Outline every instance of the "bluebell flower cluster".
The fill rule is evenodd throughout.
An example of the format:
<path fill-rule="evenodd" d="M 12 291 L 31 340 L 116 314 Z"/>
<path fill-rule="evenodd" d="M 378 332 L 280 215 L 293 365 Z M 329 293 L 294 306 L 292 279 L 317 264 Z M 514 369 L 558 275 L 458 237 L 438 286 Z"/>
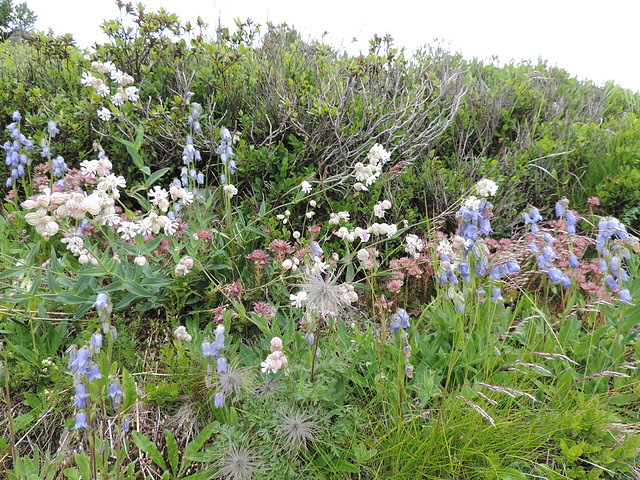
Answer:
<path fill-rule="evenodd" d="M 29 165 L 30 161 L 28 155 L 34 148 L 33 142 L 20 132 L 20 123 L 22 118 L 19 112 L 15 111 L 12 116 L 13 122 L 6 127 L 10 134 L 12 141 L 8 141 L 4 143 L 3 147 L 6 153 L 5 164 L 10 167 L 10 176 L 5 182 L 6 187 L 10 188 L 14 186 L 15 181 L 26 174 L 25 167 Z"/>
<path fill-rule="evenodd" d="M 566 222 L 566 227 L 569 234 L 576 234 L 576 225 L 578 220 L 578 216 L 568 209 L 569 203 L 568 199 L 564 196 L 561 200 L 556 203 L 555 208 L 555 213 L 558 218 L 564 218 Z"/>
<path fill-rule="evenodd" d="M 75 421 L 74 429 L 88 428 L 86 411 L 88 399 L 90 395 L 87 391 L 87 387 L 91 382 L 102 378 L 98 365 L 93 360 L 93 355 L 99 353 L 102 342 L 102 336 L 98 331 L 93 336 L 88 346 L 84 346 L 79 349 L 76 345 L 72 345 L 68 351 L 69 355 L 69 359 L 67 367 L 73 376 L 75 395 L 73 405 L 77 410 Z"/>
<path fill-rule="evenodd" d="M 490 220 L 493 215 L 493 206 L 485 199 L 477 199 L 474 197 L 470 197 L 457 213 L 456 216 L 458 220 L 459 232 L 462 237 L 466 240 L 473 242 L 477 240 L 479 236 L 487 236 L 494 232 L 491 227 Z"/>
<path fill-rule="evenodd" d="M 407 330 L 410 326 L 410 318 L 407 312 L 403 309 L 398 309 L 391 320 L 391 330 L 392 334 L 397 334 L 399 333 L 402 345 L 402 351 L 408 363 L 405 368 L 405 373 L 408 378 L 412 378 L 413 374 L 414 368 L 409 361 L 412 351 L 410 344 Z"/>
<path fill-rule="evenodd" d="M 200 116 L 201 112 L 201 105 L 196 102 L 191 102 L 191 113 L 188 117 L 187 121 L 189 126 L 192 128 L 194 132 L 201 132 L 201 126 L 198 120 Z"/>
<path fill-rule="evenodd" d="M 528 212 L 523 213 L 523 217 L 525 224 L 525 226 L 529 225 L 531 233 L 537 233 L 538 229 L 537 222 L 541 221 L 542 217 L 539 211 L 536 207 L 532 207 Z"/>
<path fill-rule="evenodd" d="M 219 375 L 223 373 L 227 372 L 227 359 L 219 353 L 224 349 L 225 335 L 224 337 L 225 327 L 222 325 L 218 325 L 215 332 L 215 338 L 212 343 L 209 339 L 205 339 L 201 346 L 203 356 L 207 359 L 207 374 L 205 378 L 205 383 L 207 388 L 211 388 L 212 384 L 211 378 L 213 371 L 213 359 L 215 359 L 216 367 L 216 371 Z M 224 392 L 221 390 L 214 394 L 214 404 L 215 408 L 220 408 L 224 406 L 225 400 Z"/>
<path fill-rule="evenodd" d="M 227 167 L 230 174 L 234 174 L 237 169 L 236 163 L 233 159 L 235 155 L 232 148 L 232 136 L 227 128 L 222 128 L 220 132 L 221 138 L 220 143 L 216 151 L 217 154 L 220 155 L 223 164 Z M 224 184 L 226 183 L 226 179 L 223 174 L 221 178 L 221 183 Z"/>

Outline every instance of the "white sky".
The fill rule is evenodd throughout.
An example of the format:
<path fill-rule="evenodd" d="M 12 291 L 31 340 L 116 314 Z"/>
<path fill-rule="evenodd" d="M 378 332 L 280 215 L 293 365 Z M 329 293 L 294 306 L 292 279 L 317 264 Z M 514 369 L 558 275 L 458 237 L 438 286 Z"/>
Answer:
<path fill-rule="evenodd" d="M 344 46 L 350 54 L 368 50 L 368 40 L 376 33 L 381 36 L 389 33 L 395 40 L 395 45 L 410 49 L 438 40 L 451 51 L 460 51 L 464 57 L 486 59 L 495 55 L 504 63 L 514 60 L 541 58 L 568 71 L 572 76 L 593 81 L 600 85 L 609 80 L 635 91 L 640 91 L 640 27 L 640 0 L 397 0 L 393 1 L 367 0 L 148 0 L 142 2 L 150 12 L 163 7 L 169 12 L 178 14 L 183 21 L 190 20 L 193 25 L 198 14 L 211 25 L 217 24 L 219 17 L 224 26 L 234 27 L 233 18 L 249 19 L 264 25 L 267 20 L 277 23 L 286 22 L 297 29 L 303 37 L 320 39 L 324 32 L 329 32 L 324 41 L 335 46 Z M 36 28 L 45 31 L 52 28 L 56 34 L 72 33 L 79 46 L 90 46 L 94 41 L 105 42 L 106 38 L 99 27 L 103 20 L 118 18 L 119 12 L 114 0 L 26 0 L 27 4 L 38 16 Z M 357 37 L 358 43 L 352 44 L 352 37 Z M 25 0 L 14 0 L 15 5 Z"/>

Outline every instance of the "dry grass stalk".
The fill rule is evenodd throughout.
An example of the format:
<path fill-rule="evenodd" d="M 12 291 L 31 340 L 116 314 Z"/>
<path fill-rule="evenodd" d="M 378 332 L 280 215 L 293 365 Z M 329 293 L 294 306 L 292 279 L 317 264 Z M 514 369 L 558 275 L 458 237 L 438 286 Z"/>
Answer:
<path fill-rule="evenodd" d="M 473 409 L 476 411 L 491 423 L 494 428 L 496 427 L 495 421 L 493 420 L 491 416 L 487 414 L 487 412 L 477 405 L 463 397 L 458 395 L 454 395 L 454 398 L 455 397 L 462 400 Z"/>
<path fill-rule="evenodd" d="M 553 358 L 557 359 L 561 359 L 576 365 L 580 365 L 579 364 L 568 357 L 562 354 L 555 353 L 539 352 L 530 352 L 535 355 L 541 356 L 546 359 L 550 359 Z"/>
<path fill-rule="evenodd" d="M 534 369 L 547 374 L 552 375 L 552 372 L 551 372 L 547 369 L 539 365 L 532 363 L 514 362 L 516 363 L 508 364 L 505 366 L 514 367 L 525 367 Z M 516 368 L 512 368 L 516 370 L 518 369 Z"/>
<path fill-rule="evenodd" d="M 489 403 L 493 405 L 498 405 L 498 402 L 488 397 L 482 393 L 481 392 L 477 392 L 475 393 Z"/>
<path fill-rule="evenodd" d="M 531 399 L 532 401 L 537 402 L 536 398 L 532 395 L 526 392 L 521 391 L 506 387 L 502 387 L 488 384 L 482 382 L 478 382 L 477 384 L 486 388 L 492 391 L 505 394 L 512 398 L 516 398 L 518 396 L 524 396 Z"/>

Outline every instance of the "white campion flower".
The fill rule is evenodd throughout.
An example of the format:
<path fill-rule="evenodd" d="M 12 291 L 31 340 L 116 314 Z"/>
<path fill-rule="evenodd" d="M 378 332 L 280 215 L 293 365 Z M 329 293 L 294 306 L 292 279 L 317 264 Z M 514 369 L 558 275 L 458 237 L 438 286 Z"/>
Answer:
<path fill-rule="evenodd" d="M 166 216 L 167 219 L 164 225 L 164 231 L 165 235 L 172 236 L 176 233 L 179 227 L 179 225 L 177 221 L 172 221 L 167 217 Z"/>
<path fill-rule="evenodd" d="M 368 189 L 365 185 L 360 182 L 356 182 L 353 186 L 356 191 L 368 191 Z"/>
<path fill-rule="evenodd" d="M 452 244 L 446 239 L 444 239 L 439 242 L 439 244 L 436 251 L 442 255 L 446 255 L 449 256 L 453 254 L 453 249 Z"/>
<path fill-rule="evenodd" d="M 80 171 L 83 176 L 88 177 L 95 178 L 97 173 L 98 165 L 98 160 L 94 159 L 95 160 L 85 160 L 80 163 Z"/>
<path fill-rule="evenodd" d="M 347 223 L 350 219 L 350 213 L 347 211 L 339 211 L 337 215 L 338 217 L 346 221 Z"/>
<path fill-rule="evenodd" d="M 405 239 L 407 245 L 405 248 L 405 252 L 414 257 L 417 258 L 424 247 L 424 244 L 420 238 L 413 234 L 408 234 Z"/>
<path fill-rule="evenodd" d="M 307 181 L 305 180 L 301 182 L 301 189 L 305 194 L 309 194 L 311 192 L 312 188 L 311 184 Z"/>
<path fill-rule="evenodd" d="M 357 257 L 360 261 L 364 263 L 365 262 L 370 258 L 370 254 L 369 254 L 368 250 L 364 249 L 360 249 L 357 253 Z"/>
<path fill-rule="evenodd" d="M 498 189 L 498 185 L 493 181 L 489 179 L 483 179 L 477 183 L 475 187 L 476 193 L 480 196 L 484 198 L 495 195 Z"/>
<path fill-rule="evenodd" d="M 238 192 L 237 188 L 233 185 L 232 184 L 228 184 L 223 187 L 223 189 L 228 198 L 231 198 L 238 193 Z"/>
<path fill-rule="evenodd" d="M 168 193 L 165 189 L 157 185 L 153 187 L 153 189 L 149 190 L 147 194 L 151 204 L 157 207 L 164 212 L 167 212 L 170 205 L 168 198 Z"/>
<path fill-rule="evenodd" d="M 311 219 L 315 214 L 315 212 L 313 211 L 309 211 L 305 213 L 305 216 L 309 219 Z"/>
<path fill-rule="evenodd" d="M 332 225 L 339 224 L 340 218 L 337 214 L 332 212 L 331 214 L 330 212 L 330 217 L 328 223 L 330 225 Z"/>
<path fill-rule="evenodd" d="M 372 165 L 378 165 L 378 163 L 383 164 L 390 160 L 390 154 L 386 151 L 382 145 L 378 144 L 374 144 L 371 148 L 367 156 L 367 158 Z"/>
<path fill-rule="evenodd" d="M 359 238 L 361 242 L 367 242 L 370 238 L 370 234 L 369 230 L 360 228 L 361 227 L 356 227 L 354 230 L 354 234 Z"/>
<path fill-rule="evenodd" d="M 117 231 L 121 236 L 121 240 L 130 240 L 135 237 L 137 232 L 136 223 L 129 221 L 122 221 Z"/>
<path fill-rule="evenodd" d="M 292 306 L 297 307 L 295 308 L 300 308 L 306 303 L 308 295 L 306 291 L 302 290 L 295 294 L 291 294 L 289 299 Z"/>
<path fill-rule="evenodd" d="M 385 214 L 385 211 L 382 205 L 382 203 L 378 203 L 374 205 L 374 215 L 379 218 L 383 218 Z"/>
<path fill-rule="evenodd" d="M 310 200 L 309 205 L 313 208 L 315 208 L 317 206 L 317 202 L 314 200 Z"/>
<path fill-rule="evenodd" d="M 141 219 L 136 222 L 136 229 L 137 233 L 143 236 L 150 235 L 153 231 L 153 221 L 148 217 L 144 217 L 146 218 Z"/>
<path fill-rule="evenodd" d="M 97 111 L 97 114 L 100 119 L 105 122 L 109 121 L 111 118 L 111 112 L 108 108 L 104 107 Z"/>
<path fill-rule="evenodd" d="M 268 355 L 265 361 L 261 362 L 261 368 L 263 373 L 267 373 L 271 372 L 276 373 L 279 369 L 288 366 L 288 361 L 286 357 L 282 351 L 276 350 Z"/>
<path fill-rule="evenodd" d="M 296 238 L 296 240 L 300 238 L 301 237 L 301 233 L 298 231 L 294 231 L 292 235 L 295 240 Z"/>
<path fill-rule="evenodd" d="M 391 224 L 387 225 L 388 230 L 387 233 L 387 238 L 391 238 L 392 236 L 396 234 L 398 229 L 396 224 Z"/>
<path fill-rule="evenodd" d="M 334 235 L 343 240 L 346 238 L 349 233 L 349 231 L 345 226 L 341 227 L 336 231 L 335 230 Z"/>
<path fill-rule="evenodd" d="M 147 264 L 147 259 L 143 255 L 139 255 L 134 258 L 134 262 L 136 265 L 143 266 Z"/>

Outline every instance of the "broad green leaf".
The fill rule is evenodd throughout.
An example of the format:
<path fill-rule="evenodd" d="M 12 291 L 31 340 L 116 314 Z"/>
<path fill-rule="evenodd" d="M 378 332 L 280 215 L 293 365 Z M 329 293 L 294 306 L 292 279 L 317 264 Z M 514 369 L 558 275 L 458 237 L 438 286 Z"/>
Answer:
<path fill-rule="evenodd" d="M 177 443 L 175 437 L 171 431 L 165 428 L 165 438 L 166 442 L 169 461 L 174 477 L 177 478 L 178 474 L 178 467 L 179 453 Z"/>
<path fill-rule="evenodd" d="M 153 293 L 146 289 L 141 285 L 131 280 L 127 279 L 124 283 L 125 289 L 133 294 L 137 295 L 138 297 L 147 298 L 152 297 Z"/>
<path fill-rule="evenodd" d="M 152 442 L 145 436 L 141 434 L 137 431 L 133 431 L 132 436 L 133 440 L 137 447 L 149 455 L 149 456 L 163 471 L 167 471 L 166 463 L 165 463 L 163 458 L 156 445 Z"/>
<path fill-rule="evenodd" d="M 165 167 L 165 168 L 158 170 L 150 175 L 149 176 L 146 180 L 145 183 L 147 189 L 151 188 L 155 182 L 165 175 L 170 169 L 169 167 Z"/>
<path fill-rule="evenodd" d="M 89 463 L 89 459 L 84 453 L 79 453 L 75 455 L 76 464 L 80 473 L 83 478 L 91 478 Z"/>
<path fill-rule="evenodd" d="M 203 428 L 195 439 L 189 443 L 186 447 L 184 452 L 184 456 L 190 456 L 196 454 L 209 439 L 214 432 L 219 428 L 219 422 L 214 421 Z"/>
<path fill-rule="evenodd" d="M 137 399 L 137 391 L 135 383 L 128 370 L 123 368 L 122 375 L 123 384 L 123 388 L 125 395 L 125 400 L 123 408 L 124 411 L 128 410 L 135 402 Z"/>

